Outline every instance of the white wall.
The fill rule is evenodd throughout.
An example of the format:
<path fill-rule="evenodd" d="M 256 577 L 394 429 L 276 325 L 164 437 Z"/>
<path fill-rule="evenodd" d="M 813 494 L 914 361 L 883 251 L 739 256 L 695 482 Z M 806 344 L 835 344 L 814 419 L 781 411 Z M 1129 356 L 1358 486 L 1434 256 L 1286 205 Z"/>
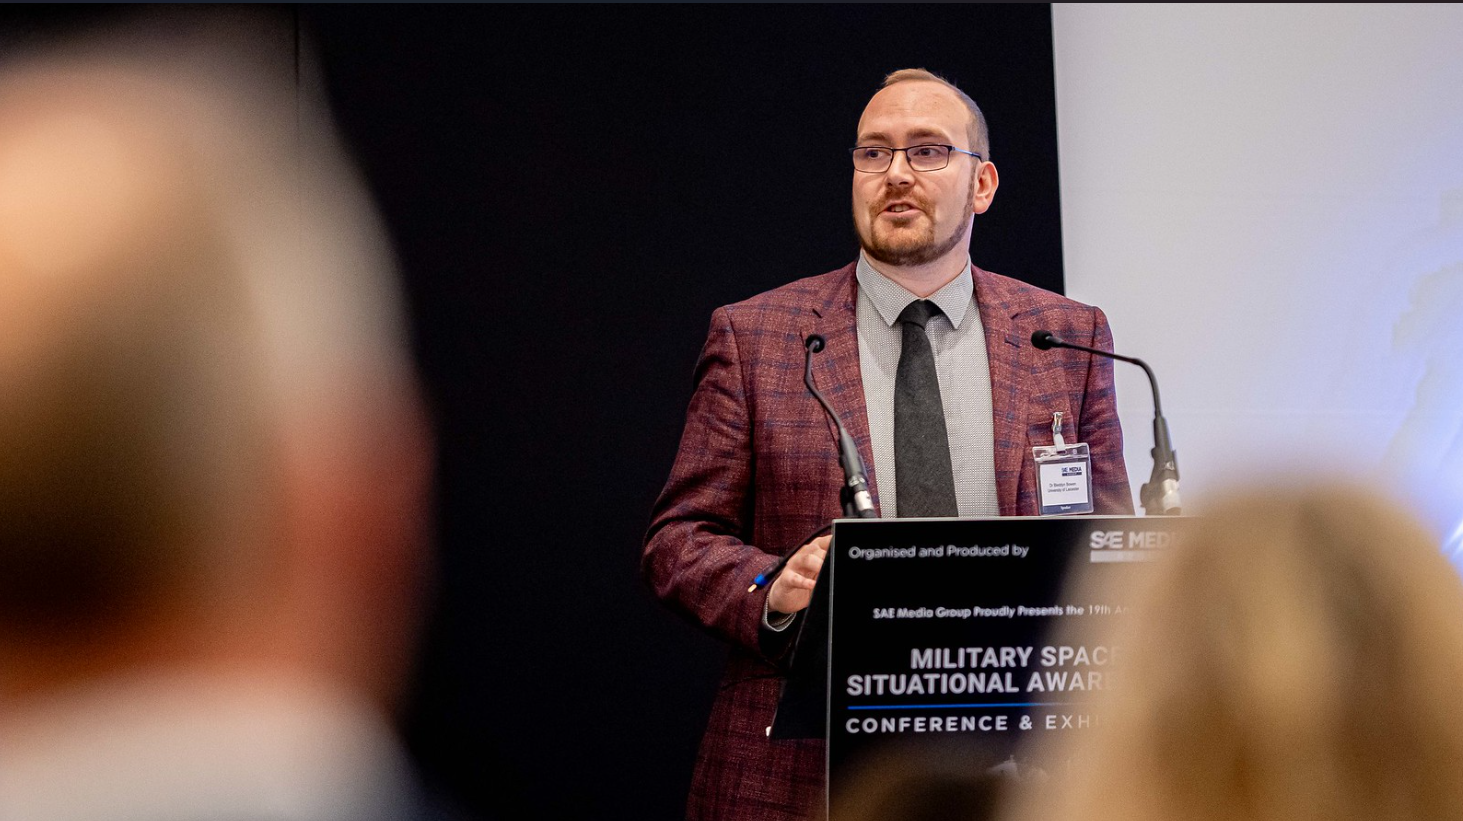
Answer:
<path fill-rule="evenodd" d="M 1106 309 L 1119 351 L 1146 358 L 1157 372 L 1178 455 L 1186 508 L 1196 510 L 1217 486 L 1262 471 L 1341 471 L 1376 480 L 1414 503 L 1457 548 L 1463 516 L 1463 6 L 1119 6 L 1057 4 L 1053 11 L 1067 292 Z M 1141 370 L 1120 365 L 1118 384 L 1134 490 L 1148 477 L 1151 403 Z"/>

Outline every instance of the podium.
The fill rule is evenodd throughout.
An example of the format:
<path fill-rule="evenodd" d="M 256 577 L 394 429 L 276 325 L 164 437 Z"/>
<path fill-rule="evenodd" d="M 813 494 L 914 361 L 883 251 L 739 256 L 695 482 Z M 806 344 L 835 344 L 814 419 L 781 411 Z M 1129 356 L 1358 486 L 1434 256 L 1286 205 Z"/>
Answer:
<path fill-rule="evenodd" d="M 1117 653 L 1101 641 L 1078 645 L 1060 643 L 1064 628 L 1079 627 L 1084 634 L 1099 635 L 1129 612 L 1128 604 L 1107 593 L 1102 601 L 1078 601 L 1064 586 L 1069 570 L 1085 564 L 1104 590 L 1144 569 L 1179 539 L 1191 520 L 1180 517 L 1073 516 L 1034 518 L 837 520 L 832 543 L 794 650 L 790 675 L 772 730 L 773 737 L 826 738 L 829 796 L 836 795 L 849 765 L 892 744 L 926 741 L 962 751 L 976 767 L 1013 763 L 1023 744 L 1047 733 L 1081 731 L 1099 720 L 1074 703 L 1088 690 L 1107 687 Z"/>

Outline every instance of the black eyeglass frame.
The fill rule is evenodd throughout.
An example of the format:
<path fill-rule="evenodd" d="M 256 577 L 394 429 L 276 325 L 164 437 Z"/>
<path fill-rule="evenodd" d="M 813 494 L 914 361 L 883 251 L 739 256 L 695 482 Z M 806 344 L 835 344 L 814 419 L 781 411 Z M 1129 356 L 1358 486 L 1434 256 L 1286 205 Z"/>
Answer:
<path fill-rule="evenodd" d="M 855 162 L 855 171 L 862 173 L 886 173 L 891 166 L 896 152 L 906 152 L 906 160 L 912 170 L 923 173 L 942 170 L 948 166 L 952 151 L 975 157 L 978 161 L 984 159 L 980 153 L 968 151 L 949 144 L 938 144 L 926 143 L 901 148 L 879 145 L 865 145 L 855 146 L 849 150 L 851 161 Z M 916 168 L 909 158 L 909 151 L 917 149 L 935 147 L 946 149 L 945 160 L 944 164 L 934 168 Z M 854 152 L 867 149 L 882 149 L 890 152 L 888 164 L 878 170 L 867 170 L 858 168 L 857 163 L 853 160 Z"/>

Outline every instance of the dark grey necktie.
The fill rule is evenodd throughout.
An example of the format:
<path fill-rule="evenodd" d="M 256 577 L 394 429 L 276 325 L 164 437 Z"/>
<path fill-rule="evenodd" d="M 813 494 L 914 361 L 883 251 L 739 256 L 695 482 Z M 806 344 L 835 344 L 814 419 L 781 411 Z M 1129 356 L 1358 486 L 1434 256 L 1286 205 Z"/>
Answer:
<path fill-rule="evenodd" d="M 926 300 L 917 300 L 905 308 L 898 320 L 902 326 L 902 349 L 897 368 L 894 396 L 894 440 L 897 513 L 899 517 L 954 516 L 958 514 L 947 433 L 934 358 L 925 326 L 931 317 L 941 313 L 938 306 Z"/>

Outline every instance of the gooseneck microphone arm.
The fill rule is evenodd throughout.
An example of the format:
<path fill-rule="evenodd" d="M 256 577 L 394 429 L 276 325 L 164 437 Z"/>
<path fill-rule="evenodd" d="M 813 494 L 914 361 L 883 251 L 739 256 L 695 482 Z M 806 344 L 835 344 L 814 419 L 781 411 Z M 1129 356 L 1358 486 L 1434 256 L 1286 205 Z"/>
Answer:
<path fill-rule="evenodd" d="M 805 385 L 835 424 L 838 433 L 840 457 L 845 479 L 840 495 L 845 518 L 877 518 L 869 489 L 866 469 L 853 439 L 830 404 L 812 382 L 812 356 L 823 349 L 826 343 L 822 336 L 814 334 L 805 339 Z M 747 590 L 748 594 L 768 585 L 780 575 L 798 548 L 830 529 L 832 525 L 825 525 L 798 544 L 775 565 L 755 578 Z"/>
<path fill-rule="evenodd" d="M 1063 341 L 1047 330 L 1038 330 L 1031 335 L 1031 342 L 1037 349 L 1067 348 L 1138 365 L 1144 370 L 1150 382 L 1155 410 L 1153 426 L 1154 446 L 1151 452 L 1154 462 L 1150 480 L 1140 488 L 1140 500 L 1147 515 L 1179 515 L 1182 510 L 1179 488 L 1179 475 L 1166 421 L 1162 413 L 1160 396 L 1156 378 L 1151 368 L 1140 359 Z"/>
<path fill-rule="evenodd" d="M 814 333 L 805 339 L 805 385 L 835 424 L 838 433 L 840 457 L 845 479 L 840 495 L 845 518 L 877 518 L 869 489 L 866 469 L 855 443 L 831 405 L 816 387 L 812 377 L 812 355 L 824 349 L 826 339 Z"/>

